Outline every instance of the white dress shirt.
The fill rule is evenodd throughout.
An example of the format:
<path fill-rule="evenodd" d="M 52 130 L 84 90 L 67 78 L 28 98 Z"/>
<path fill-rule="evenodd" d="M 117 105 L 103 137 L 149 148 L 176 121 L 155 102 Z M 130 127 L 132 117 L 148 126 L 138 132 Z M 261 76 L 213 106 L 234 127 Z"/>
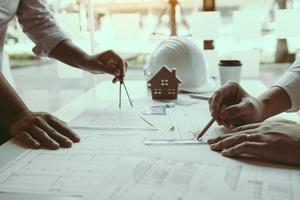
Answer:
<path fill-rule="evenodd" d="M 296 60 L 293 64 L 288 70 L 277 82 L 277 83 L 273 85 L 281 88 L 286 91 L 286 92 L 289 96 L 291 101 L 291 109 L 288 111 L 293 112 L 295 112 L 299 110 L 300 108 L 300 57 L 296 59 Z"/>
<path fill-rule="evenodd" d="M 33 51 L 36 55 L 41 56 L 48 56 L 52 49 L 60 42 L 64 40 L 69 39 L 67 37 L 56 24 L 54 19 L 49 10 L 47 6 L 47 2 L 44 0 L 0 0 L 0 65 L 2 62 L 2 56 L 4 43 L 8 24 L 16 15 L 23 30 L 26 34 L 35 44 Z"/>

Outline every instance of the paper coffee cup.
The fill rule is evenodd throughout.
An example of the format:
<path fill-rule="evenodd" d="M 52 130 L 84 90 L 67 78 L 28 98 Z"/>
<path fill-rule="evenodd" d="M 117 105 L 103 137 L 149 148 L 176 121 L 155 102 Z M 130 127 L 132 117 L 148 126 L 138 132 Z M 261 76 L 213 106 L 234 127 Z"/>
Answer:
<path fill-rule="evenodd" d="M 234 81 L 239 83 L 241 78 L 241 73 L 242 65 L 241 61 L 237 60 L 220 60 L 219 64 L 220 80 L 220 84 L 223 85 L 229 81 Z"/>

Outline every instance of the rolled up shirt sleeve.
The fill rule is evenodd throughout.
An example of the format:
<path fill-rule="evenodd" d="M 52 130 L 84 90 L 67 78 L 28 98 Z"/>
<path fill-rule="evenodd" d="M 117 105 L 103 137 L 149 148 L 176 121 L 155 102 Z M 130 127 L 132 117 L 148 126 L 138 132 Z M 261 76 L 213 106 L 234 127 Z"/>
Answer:
<path fill-rule="evenodd" d="M 291 102 L 291 108 L 287 111 L 290 112 L 295 112 L 299 110 L 300 108 L 300 57 L 299 57 L 282 77 L 272 86 L 275 87 L 279 87 L 283 89 L 289 95 Z"/>
<path fill-rule="evenodd" d="M 21 0 L 18 9 L 17 14 L 18 20 L 23 30 L 26 34 L 35 44 L 33 51 L 36 55 L 41 56 L 48 56 L 49 54 L 56 45 L 62 41 L 69 39 L 67 35 L 58 27 L 52 14 L 50 12 L 46 0 Z"/>

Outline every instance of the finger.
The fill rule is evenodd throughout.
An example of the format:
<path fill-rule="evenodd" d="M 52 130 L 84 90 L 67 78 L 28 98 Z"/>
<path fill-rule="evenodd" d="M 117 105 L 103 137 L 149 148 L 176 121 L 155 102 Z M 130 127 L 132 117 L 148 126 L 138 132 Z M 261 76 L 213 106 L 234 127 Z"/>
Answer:
<path fill-rule="evenodd" d="M 114 77 L 114 79 L 112 81 L 113 85 L 114 84 L 119 81 L 119 78 L 118 77 Z"/>
<path fill-rule="evenodd" d="M 120 69 L 125 69 L 125 63 L 123 59 L 117 54 L 114 51 L 110 50 L 106 52 L 105 53 L 103 53 L 107 55 L 105 56 L 109 58 L 108 61 L 113 61 L 113 63 L 114 63 L 120 67 Z"/>
<path fill-rule="evenodd" d="M 233 125 L 229 120 L 226 120 L 218 119 L 219 123 L 220 126 L 224 126 L 226 129 L 230 129 Z"/>
<path fill-rule="evenodd" d="M 209 107 L 210 112 L 212 112 L 212 96 L 211 96 L 208 101 Z"/>
<path fill-rule="evenodd" d="M 40 128 L 36 126 L 32 127 L 28 132 L 29 132 L 33 138 L 34 138 L 42 144 L 49 148 L 53 150 L 55 150 L 59 148 L 59 144 L 50 137 L 48 135 L 45 131 Z"/>
<path fill-rule="evenodd" d="M 40 128 L 44 130 L 50 137 L 60 144 L 60 146 L 65 147 L 71 147 L 72 145 L 72 141 L 63 135 L 61 134 L 56 130 L 47 124 L 45 124 L 47 123 L 43 124 Z"/>
<path fill-rule="evenodd" d="M 116 74 L 113 75 L 119 76 L 123 76 L 124 74 L 124 68 L 119 64 L 113 60 L 111 58 L 107 63 L 106 65 L 109 67 L 114 69 Z"/>
<path fill-rule="evenodd" d="M 15 138 L 20 142 L 26 145 L 31 148 L 36 149 L 38 149 L 40 147 L 40 143 L 33 138 L 29 133 L 24 131 L 25 132 L 19 132 L 21 133 L 14 134 L 14 138 Z"/>
<path fill-rule="evenodd" d="M 233 134 L 224 134 L 220 136 L 215 138 L 210 139 L 206 142 L 209 144 L 213 144 L 225 139 L 226 138 L 233 136 Z"/>
<path fill-rule="evenodd" d="M 237 118 L 250 112 L 254 109 L 253 105 L 249 102 L 241 102 L 241 103 L 230 106 L 225 108 L 220 111 L 220 116 L 219 114 L 220 119 L 224 119 L 228 120 L 232 119 Z"/>
<path fill-rule="evenodd" d="M 219 91 L 215 92 L 212 96 L 211 104 L 210 108 L 212 117 L 218 121 L 218 116 L 221 104 L 221 103 L 223 99 L 221 91 Z"/>
<path fill-rule="evenodd" d="M 235 121 L 231 120 L 228 120 L 218 119 L 218 124 L 221 126 L 223 126 L 227 129 L 232 129 L 238 126 L 237 125 L 236 123 L 240 124 L 238 123 L 242 120 L 238 119 L 235 119 Z"/>
<path fill-rule="evenodd" d="M 108 65 L 103 65 L 102 67 L 103 71 L 104 71 L 109 74 L 119 77 L 122 73 L 121 70 L 116 66 L 118 65 L 112 64 L 106 64 Z"/>
<path fill-rule="evenodd" d="M 218 137 L 213 139 L 209 139 L 207 142 L 209 143 L 207 144 L 213 144 L 225 139 L 231 137 L 231 136 L 240 135 L 255 134 L 256 132 L 252 130 L 250 131 L 249 131 L 245 130 L 247 131 L 236 132 L 232 133 L 224 134 Z"/>
<path fill-rule="evenodd" d="M 116 75 L 112 81 L 113 85 L 114 84 L 119 81 L 121 77 L 124 77 L 126 72 L 127 72 L 128 65 L 125 61 L 124 64 L 125 62 L 125 68 L 123 73 L 120 74 L 122 75 L 117 76 Z M 111 59 L 109 62 L 115 65 L 116 65 Z"/>
<path fill-rule="evenodd" d="M 245 142 L 261 142 L 261 136 L 256 134 L 241 134 L 239 135 L 234 135 L 230 137 L 228 137 L 212 145 L 211 144 L 211 149 L 215 151 L 220 151 L 224 149 L 228 149 L 232 147 L 242 143 Z"/>
<path fill-rule="evenodd" d="M 222 121 L 220 118 L 217 118 L 215 119 L 218 125 L 221 126 L 225 124 L 223 119 Z"/>
<path fill-rule="evenodd" d="M 119 69 L 121 73 L 120 75 L 124 75 L 125 70 L 126 66 L 126 64 L 122 58 L 117 54 L 111 50 L 106 52 L 103 54 L 108 54 L 105 56 L 109 58 L 108 62 L 107 60 L 107 65 L 109 65 L 109 63 L 113 64 L 115 66 Z"/>
<path fill-rule="evenodd" d="M 252 155 L 260 157 L 266 157 L 267 152 L 266 145 L 265 143 L 253 142 L 244 142 L 242 143 L 237 145 L 229 149 L 225 150 L 224 150 L 221 152 L 223 156 L 232 157 L 236 156 L 240 156 L 244 154 Z"/>
<path fill-rule="evenodd" d="M 53 116 L 52 115 L 52 119 L 49 120 L 49 124 L 56 130 L 61 134 L 65 136 L 70 139 L 71 139 L 71 141 L 76 143 L 80 141 L 80 137 L 74 132 L 69 128 L 68 128 L 66 124 L 62 121 Z"/>
<path fill-rule="evenodd" d="M 240 117 L 236 118 L 235 118 L 228 120 L 224 120 L 224 123 L 228 125 L 227 128 L 229 129 L 233 129 L 244 125 L 247 124 L 243 119 L 243 116 Z"/>
<path fill-rule="evenodd" d="M 252 123 L 254 124 L 249 124 L 237 127 L 227 131 L 226 134 L 235 133 L 235 132 L 239 132 L 247 130 L 255 129 L 259 127 L 260 127 L 261 123 Z"/>
<path fill-rule="evenodd" d="M 233 82 L 229 82 L 224 85 L 212 95 L 211 105 L 212 115 L 215 118 L 217 118 L 221 107 L 221 105 L 225 105 L 226 103 L 227 102 L 222 102 L 226 99 L 230 99 L 234 98 L 239 88 L 239 86 L 237 83 Z"/>
<path fill-rule="evenodd" d="M 283 119 L 271 119 L 268 121 L 272 122 L 283 123 L 292 124 L 296 125 L 297 123 L 297 122 L 289 120 Z"/>

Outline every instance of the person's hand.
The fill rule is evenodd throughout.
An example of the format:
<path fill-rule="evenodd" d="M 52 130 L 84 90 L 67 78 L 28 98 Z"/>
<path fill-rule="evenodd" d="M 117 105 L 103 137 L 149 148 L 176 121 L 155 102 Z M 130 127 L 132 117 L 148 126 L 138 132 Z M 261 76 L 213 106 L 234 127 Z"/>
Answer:
<path fill-rule="evenodd" d="M 238 127 L 219 137 L 215 139 L 207 140 L 212 150 L 219 151 L 221 152 L 223 156 L 231 157 L 249 155 L 265 159 L 276 162 L 295 165 L 300 165 L 300 124 L 290 121 L 285 120 L 283 121 L 267 121 L 260 123 L 256 123 L 242 126 Z"/>
<path fill-rule="evenodd" d="M 128 67 L 128 64 L 117 54 L 113 51 L 109 50 L 93 56 L 89 56 L 85 65 L 84 68 L 86 70 L 96 74 L 105 72 L 114 76 L 113 83 L 117 82 L 119 79 L 124 77 Z"/>
<path fill-rule="evenodd" d="M 10 124 L 10 132 L 13 137 L 23 144 L 24 144 L 31 148 L 35 149 L 44 146 L 50 149 L 56 150 L 60 147 L 71 147 L 73 142 L 79 142 L 80 140 L 79 136 L 74 133 L 73 131 L 68 128 L 66 123 L 51 115 L 46 113 L 37 113 L 28 111 L 21 114 L 17 118 L 17 119 Z"/>
<path fill-rule="evenodd" d="M 223 86 L 219 89 L 213 93 L 209 100 L 209 106 L 212 117 L 217 121 L 219 125 L 223 125 L 228 128 L 229 127 L 239 126 L 244 124 L 258 122 L 262 121 L 261 117 L 262 107 L 261 103 L 255 98 L 249 95 L 238 83 L 234 82 L 228 82 Z"/>

